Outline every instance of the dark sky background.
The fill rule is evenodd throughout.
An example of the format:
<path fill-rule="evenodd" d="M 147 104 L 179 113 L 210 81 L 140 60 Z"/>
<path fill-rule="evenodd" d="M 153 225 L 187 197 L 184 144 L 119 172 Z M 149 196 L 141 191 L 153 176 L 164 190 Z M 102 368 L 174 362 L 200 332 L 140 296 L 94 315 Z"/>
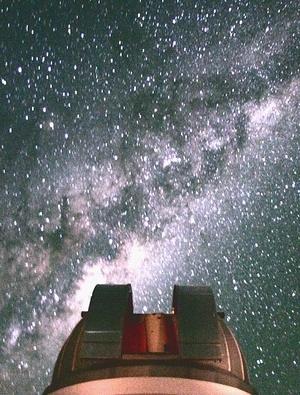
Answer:
<path fill-rule="evenodd" d="M 0 209 L 0 394 L 40 394 L 50 380 L 55 359 L 64 340 L 88 303 L 95 284 L 103 282 L 132 283 L 136 311 L 170 310 L 173 283 L 212 285 L 219 308 L 225 311 L 228 323 L 235 332 L 246 354 L 252 381 L 261 394 L 299 394 L 299 373 L 300 138 L 299 1 L 65 1 L 1 0 L 0 5 Z"/>

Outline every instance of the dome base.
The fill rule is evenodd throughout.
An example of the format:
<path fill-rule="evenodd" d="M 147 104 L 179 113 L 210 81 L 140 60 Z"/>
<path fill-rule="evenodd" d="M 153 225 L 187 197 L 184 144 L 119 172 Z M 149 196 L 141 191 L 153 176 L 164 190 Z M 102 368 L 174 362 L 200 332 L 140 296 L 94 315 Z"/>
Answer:
<path fill-rule="evenodd" d="M 98 395 L 101 393 L 108 395 L 140 395 L 144 394 L 167 395 L 246 395 L 250 393 L 242 390 L 221 384 L 205 381 L 178 378 L 156 377 L 123 377 L 121 378 L 98 380 L 77 384 L 57 390 L 51 393 L 53 395 L 83 395 L 81 394 Z"/>

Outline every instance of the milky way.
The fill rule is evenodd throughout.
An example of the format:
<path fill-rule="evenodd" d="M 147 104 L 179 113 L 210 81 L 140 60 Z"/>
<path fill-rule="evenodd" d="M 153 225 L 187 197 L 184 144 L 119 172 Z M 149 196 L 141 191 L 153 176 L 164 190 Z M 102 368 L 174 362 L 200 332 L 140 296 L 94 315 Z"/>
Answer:
<path fill-rule="evenodd" d="M 225 311 L 227 320 L 240 341 L 247 357 L 251 379 L 261 394 L 296 394 L 299 389 L 299 325 L 300 181 L 300 134 L 299 9 L 297 1 L 268 2 L 222 1 L 215 7 L 208 2 L 160 1 L 134 2 L 103 1 L 21 1 L 0 2 L 0 95 L 0 260 L 1 264 L 0 293 L 1 322 L 0 327 L 0 394 L 40 394 L 50 380 L 55 359 L 64 340 L 88 304 L 94 286 L 98 283 L 132 283 L 135 311 L 170 311 L 173 284 L 205 284 L 213 286 L 219 309 Z"/>

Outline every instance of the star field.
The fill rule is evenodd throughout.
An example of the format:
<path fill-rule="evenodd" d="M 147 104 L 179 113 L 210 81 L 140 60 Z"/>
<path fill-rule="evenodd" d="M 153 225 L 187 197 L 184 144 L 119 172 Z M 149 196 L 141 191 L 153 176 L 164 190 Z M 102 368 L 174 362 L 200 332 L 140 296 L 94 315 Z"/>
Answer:
<path fill-rule="evenodd" d="M 173 284 L 212 285 L 219 309 L 223 310 L 246 355 L 252 382 L 260 394 L 297 394 L 300 386 L 299 374 L 300 132 L 300 80 L 299 63 L 300 17 L 298 1 L 222 1 L 218 2 L 150 1 L 50 1 L 45 2 L 12 0 L 0 2 L 0 302 L 0 394 L 39 394 L 49 383 L 58 351 L 83 310 L 87 309 L 92 290 L 97 283 L 132 283 L 136 311 L 169 311 Z"/>

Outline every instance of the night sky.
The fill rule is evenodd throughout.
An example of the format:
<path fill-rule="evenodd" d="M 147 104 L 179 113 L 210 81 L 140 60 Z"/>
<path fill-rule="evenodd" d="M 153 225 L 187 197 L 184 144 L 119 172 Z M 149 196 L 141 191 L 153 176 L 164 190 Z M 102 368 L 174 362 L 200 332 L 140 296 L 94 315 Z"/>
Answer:
<path fill-rule="evenodd" d="M 0 5 L 0 320 L 0 394 L 39 394 L 49 382 L 58 351 L 83 310 L 87 309 L 92 290 L 97 283 L 132 283 L 136 312 L 170 311 L 173 284 L 212 285 L 219 309 L 225 311 L 228 324 L 235 332 L 246 354 L 252 381 L 261 394 L 299 394 L 299 371 L 300 149 L 300 70 L 300 15 L 298 1 L 115 1 L 67 1 L 1 0 Z"/>

